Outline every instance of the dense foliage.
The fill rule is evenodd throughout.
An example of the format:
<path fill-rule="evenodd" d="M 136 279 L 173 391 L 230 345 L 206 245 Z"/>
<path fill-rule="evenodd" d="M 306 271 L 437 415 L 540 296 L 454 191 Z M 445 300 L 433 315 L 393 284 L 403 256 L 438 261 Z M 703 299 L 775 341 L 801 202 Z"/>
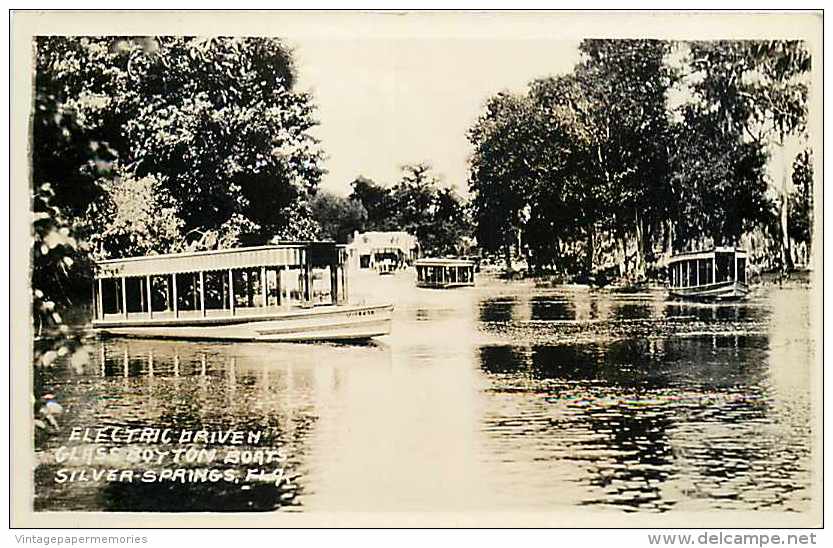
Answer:
<path fill-rule="evenodd" d="M 360 205 L 366 214 L 362 223 L 353 225 L 359 231 L 404 231 L 418 238 L 423 254 L 437 256 L 461 254 L 465 249 L 471 232 L 466 202 L 451 188 L 442 186 L 438 177 L 433 174 L 430 166 L 424 163 L 403 165 L 401 179 L 391 188 L 380 185 L 365 177 L 359 176 L 351 184 L 352 188 L 349 203 Z"/>
<path fill-rule="evenodd" d="M 268 38 L 212 38 L 166 37 L 146 38 L 46 37 L 38 39 L 33 167 L 35 184 L 50 182 L 55 187 L 56 205 L 83 222 L 87 235 L 96 234 L 107 219 L 121 220 L 121 234 L 100 238 L 95 251 L 112 256 L 223 242 L 250 244 L 264 243 L 273 238 L 311 237 L 315 226 L 309 220 L 308 195 L 316 188 L 322 174 L 320 148 L 308 131 L 315 125 L 310 97 L 292 90 L 294 79 L 291 56 L 279 40 Z M 162 233 L 157 249 L 148 244 Z M 63 120 L 57 125 L 53 120 L 58 114 Z M 149 203 L 135 204 L 153 195 Z"/>
<path fill-rule="evenodd" d="M 320 227 L 319 235 L 323 239 L 327 239 L 342 243 L 348 243 L 356 230 L 362 230 L 368 218 L 368 212 L 359 200 L 344 197 L 325 191 L 319 191 L 312 200 L 310 204 L 313 217 Z"/>
<path fill-rule="evenodd" d="M 580 46 L 581 60 L 570 74 L 534 81 L 524 95 L 499 93 L 487 101 L 483 113 L 467 134 L 473 147 L 469 184 L 473 200 L 473 216 L 479 245 L 487 252 L 502 253 L 509 265 L 511 254 L 522 254 L 534 268 L 557 270 L 580 278 L 611 271 L 634 278 L 646 277 L 665 253 L 712 244 L 739 244 L 744 235 L 754 230 L 785 240 L 782 248 L 789 258 L 789 241 L 804 237 L 806 230 L 786 220 L 790 204 L 799 209 L 793 217 L 807 218 L 806 209 L 786 183 L 774 182 L 766 169 L 775 152 L 784 150 L 784 140 L 805 130 L 807 91 L 803 78 L 809 70 L 809 57 L 802 42 L 733 42 L 677 43 L 654 40 L 584 40 Z"/>
<path fill-rule="evenodd" d="M 789 235 L 795 242 L 807 246 L 806 253 L 810 255 L 813 233 L 813 209 L 814 205 L 813 194 L 813 158 L 809 150 L 805 150 L 798 155 L 793 164 L 793 191 L 790 197 Z"/>

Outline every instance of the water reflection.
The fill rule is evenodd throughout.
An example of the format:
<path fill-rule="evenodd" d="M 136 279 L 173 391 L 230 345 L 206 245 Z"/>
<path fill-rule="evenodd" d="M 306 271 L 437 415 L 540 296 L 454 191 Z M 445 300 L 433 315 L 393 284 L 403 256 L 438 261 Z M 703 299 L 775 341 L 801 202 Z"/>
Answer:
<path fill-rule="evenodd" d="M 528 409 L 523 414 L 523 420 L 512 420 L 502 416 L 491 417 L 490 430 L 498 437 L 533 436 L 552 439 L 545 445 L 558 449 L 550 455 L 549 460 L 570 460 L 587 464 L 586 473 L 575 480 L 587 484 L 592 495 L 583 500 L 581 504 L 604 504 L 643 509 L 668 510 L 678 501 L 673 497 L 660 495 L 664 484 L 678 477 L 676 431 L 707 422 L 729 422 L 734 424 L 766 419 L 769 411 L 765 398 L 757 388 L 765 373 L 766 338 L 761 336 L 722 336 L 712 335 L 677 339 L 639 340 L 630 339 L 607 344 L 509 346 L 483 347 L 480 354 L 482 369 L 497 378 L 493 390 L 512 394 L 537 395 L 534 422 Z M 713 452 L 702 454 L 705 459 L 719 459 Z"/>
<path fill-rule="evenodd" d="M 659 512 L 710 509 L 771 509 L 805 511 L 810 503 L 812 341 L 809 336 L 808 291 L 784 288 L 736 305 L 707 306 L 667 302 L 660 293 L 620 295 L 578 288 L 536 288 L 520 283 L 499 283 L 449 292 L 415 290 L 410 279 L 398 275 L 374 280 L 375 288 L 397 302 L 393 334 L 369 345 L 228 344 L 112 339 L 95 342 L 91 361 L 81 372 L 68 367 L 44 371 L 43 381 L 67 409 L 61 431 L 38 439 L 35 507 L 48 510 L 220 511 L 325 510 L 469 510 L 603 508 L 629 512 Z M 264 444 L 285 450 L 291 482 L 205 483 L 92 481 L 56 484 L 56 455 L 73 426 L 166 427 L 181 429 L 234 429 L 266 432 Z"/>

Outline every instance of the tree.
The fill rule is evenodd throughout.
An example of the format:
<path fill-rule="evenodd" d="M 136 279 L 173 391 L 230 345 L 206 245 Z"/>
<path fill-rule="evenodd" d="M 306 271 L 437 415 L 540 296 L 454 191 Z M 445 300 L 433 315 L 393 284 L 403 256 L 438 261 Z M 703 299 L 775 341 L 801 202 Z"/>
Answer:
<path fill-rule="evenodd" d="M 754 86 L 755 114 L 755 121 L 767 130 L 770 135 L 776 137 L 769 142 L 775 146 L 781 158 L 782 167 L 780 191 L 781 195 L 780 205 L 781 251 L 784 267 L 790 271 L 793 267 L 792 255 L 790 248 L 789 226 L 790 167 L 786 143 L 788 137 L 804 131 L 807 119 L 807 108 L 808 86 L 803 78 L 810 72 L 811 59 L 804 43 L 799 41 L 768 41 L 751 43 L 750 49 L 755 65 L 759 84 Z"/>
<path fill-rule="evenodd" d="M 56 416 L 62 411 L 62 407 L 44 385 L 42 368 L 51 366 L 62 356 L 77 370 L 82 369 L 88 363 L 89 353 L 83 342 L 81 333 L 71 328 L 67 321 L 68 312 L 77 311 L 76 295 L 81 294 L 89 295 L 90 287 L 82 282 L 88 277 L 92 267 L 88 260 L 83 244 L 76 240 L 68 223 L 57 206 L 52 204 L 55 194 L 51 185 L 44 183 L 32 192 L 32 207 L 33 211 L 31 260 L 32 264 L 31 296 L 33 336 L 33 399 L 36 415 L 34 423 L 38 429 L 59 428 Z"/>
<path fill-rule="evenodd" d="M 424 254 L 440 256 L 460 253 L 464 240 L 470 236 L 470 225 L 467 203 L 451 188 L 441 186 L 439 178 L 433 174 L 431 166 L 426 163 L 416 163 L 402 166 L 402 178 L 390 189 L 362 176 L 358 177 L 351 183 L 353 190 L 341 215 L 348 217 L 364 210 L 367 221 L 363 223 L 363 230 L 386 231 L 404 231 L 416 237 Z M 356 226 L 357 222 L 347 222 L 348 227 Z M 351 214 L 347 210 L 357 212 Z"/>
<path fill-rule="evenodd" d="M 526 97 L 501 93 L 488 101 L 485 112 L 468 134 L 475 149 L 471 163 L 470 187 L 474 196 L 478 241 L 489 249 L 503 247 L 508 265 L 510 247 L 525 230 L 528 258 L 540 266 L 560 264 L 562 251 L 583 248 L 586 255 L 583 266 L 578 268 L 574 257 L 564 258 L 572 270 L 593 271 L 599 234 L 608 233 L 620 243 L 625 258 L 626 237 L 636 241 L 635 274 L 643 275 L 655 231 L 668 218 L 671 202 L 668 149 L 670 134 L 665 95 L 677 76 L 664 62 L 671 44 L 653 40 L 584 40 L 579 47 L 583 58 L 570 75 L 533 81 Z M 575 242 L 577 232 L 585 240 L 582 245 Z"/>
<path fill-rule="evenodd" d="M 792 175 L 793 191 L 790 197 L 790 211 L 788 231 L 790 238 L 799 243 L 805 244 L 808 257 L 812 254 L 813 220 L 814 203 L 813 194 L 813 159 L 810 150 L 805 150 L 798 155 L 793 164 Z"/>
<path fill-rule="evenodd" d="M 329 192 L 319 191 L 310 203 L 313 218 L 321 227 L 320 234 L 322 238 L 333 240 L 340 243 L 347 243 L 354 232 L 363 230 L 368 217 L 367 211 L 361 202 L 354 199 L 341 197 Z"/>
<path fill-rule="evenodd" d="M 366 230 L 386 231 L 398 229 L 395 222 L 396 213 L 391 191 L 390 189 L 376 183 L 372 180 L 360 175 L 351 183 L 352 191 L 348 199 L 359 202 L 365 209 L 367 213 Z"/>
<path fill-rule="evenodd" d="M 471 236 L 471 226 L 465 201 L 451 188 L 440 188 L 434 193 L 432 219 L 424 241 L 419 241 L 428 254 L 436 256 L 455 255 L 462 255 L 465 241 Z"/>
<path fill-rule="evenodd" d="M 89 256 L 119 256 L 269 241 L 269 237 L 305 237 L 315 230 L 306 198 L 321 178 L 321 152 L 308 130 L 315 124 L 309 96 L 291 91 L 294 80 L 290 52 L 275 38 L 142 38 L 49 36 L 37 38 L 33 115 L 32 166 L 33 191 L 32 304 L 36 363 L 47 366 L 62 355 L 81 366 L 87 354 L 65 318 L 89 297 L 93 266 Z"/>
<path fill-rule="evenodd" d="M 766 155 L 757 143 L 745 141 L 737 129 L 721 123 L 720 113 L 700 104 L 685 106 L 682 122 L 677 126 L 672 164 L 673 168 L 672 183 L 677 201 L 674 245 L 679 249 L 700 246 L 706 237 L 716 245 L 738 245 L 742 234 L 756 226 L 769 224 L 773 218 L 772 204 L 766 195 L 767 187 L 765 179 Z"/>
<path fill-rule="evenodd" d="M 423 163 L 402 165 L 402 177 L 396 186 L 392 190 L 391 200 L 397 214 L 397 224 L 400 229 L 416 236 L 425 250 L 426 244 L 434 217 L 434 196 L 438 186 L 438 180 L 431 172 L 431 167 Z"/>
<path fill-rule="evenodd" d="M 493 251 L 502 248 L 506 262 L 510 266 L 510 246 L 520 239 L 528 263 L 537 269 L 554 269 L 585 277 L 592 269 L 594 226 L 602 219 L 605 191 L 593 168 L 592 132 L 588 125 L 590 108 L 587 98 L 573 75 L 537 80 L 531 83 L 526 97 L 500 94 L 489 101 L 485 113 L 469 133 L 469 138 L 475 148 L 471 164 L 470 188 L 474 196 L 473 204 L 479 244 Z"/>
<path fill-rule="evenodd" d="M 578 277 L 586 277 L 591 274 L 596 225 L 602 214 L 598 181 L 594 176 L 591 143 L 592 135 L 583 114 L 590 108 L 575 77 L 569 75 L 533 81 L 530 85 L 529 97 L 534 106 L 534 123 L 530 127 L 536 128 L 535 139 L 528 155 L 534 168 L 532 175 L 532 193 L 525 230 L 525 241 L 529 249 L 528 261 L 538 269 L 553 269 Z"/>
<path fill-rule="evenodd" d="M 738 244 L 742 234 L 760 227 L 772 235 L 773 203 L 767 196 L 766 171 L 770 143 L 783 147 L 785 136 L 802 132 L 806 110 L 806 87 L 801 81 L 810 64 L 801 42 L 718 42 L 682 44 L 653 40 L 585 40 L 580 44 L 581 60 L 570 74 L 536 80 L 525 95 L 501 93 L 488 100 L 483 114 L 467 134 L 473 148 L 469 181 L 479 244 L 489 251 L 503 250 L 509 265 L 510 247 L 522 239 L 527 260 L 537 268 L 553 268 L 580 277 L 609 266 L 611 256 L 617 257 L 622 274 L 643 278 L 654 261 L 658 243 L 668 253 L 676 246 L 702 245 L 706 239 L 716 243 Z M 681 89 L 688 100 L 673 109 L 668 104 L 669 93 Z M 806 209 L 795 192 L 791 207 L 800 209 L 804 220 Z M 680 53 L 688 53 L 687 62 L 676 64 L 670 60 Z M 802 238 L 805 231 L 798 220 L 791 230 Z M 780 200 L 782 222 L 786 200 Z M 585 261 L 576 261 L 577 253 L 584 253 Z"/>
<path fill-rule="evenodd" d="M 220 231 L 229 223 L 246 230 L 239 235 L 239 244 L 265 243 L 273 237 L 311 237 L 307 198 L 321 178 L 321 150 L 309 131 L 315 124 L 310 96 L 292 91 L 294 77 L 291 55 L 279 40 L 271 38 L 215 38 L 173 37 L 139 38 L 90 37 L 48 37 L 38 38 L 36 96 L 54 104 L 56 109 L 38 108 L 35 117 L 35 149 L 46 153 L 34 157 L 36 181 L 57 175 L 56 192 L 77 214 L 95 200 L 101 187 L 85 165 L 73 168 L 79 156 L 77 146 L 48 153 L 55 133 L 81 129 L 112 163 L 119 180 L 141 180 L 152 175 L 175 202 L 185 236 L 199 240 L 204 233 Z M 73 124 L 57 128 L 50 135 L 47 120 L 54 110 L 72 114 Z M 60 155 L 59 172 L 46 165 Z"/>
<path fill-rule="evenodd" d="M 458 253 L 468 228 L 465 203 L 452 189 L 440 187 L 440 182 L 437 176 L 433 174 L 431 166 L 426 163 L 415 163 L 402 166 L 402 179 L 391 189 L 391 202 L 396 213 L 395 218 L 397 228 L 416 236 L 424 253 L 436 256 Z"/>
<path fill-rule="evenodd" d="M 90 207 L 80 227 L 81 231 L 86 234 L 94 258 L 102 258 L 118 254 L 117 250 L 127 250 L 132 255 L 143 255 L 181 251 L 184 244 L 182 232 L 183 223 L 173 202 L 161 182 L 151 175 L 138 179 L 128 174 L 127 178 L 101 181 L 102 194 Z"/>
<path fill-rule="evenodd" d="M 677 76 L 664 60 L 672 48 L 670 42 L 655 40 L 584 40 L 579 47 L 583 59 L 573 72 L 585 101 L 574 104 L 590 135 L 592 181 L 587 181 L 593 190 L 602 228 L 610 230 L 625 250 L 625 238 L 631 233 L 636 243 L 635 276 L 643 276 L 650 256 L 654 231 L 666 219 L 671 202 L 668 149 L 671 133 L 667 112 L 666 95 Z M 593 255 L 592 238 L 588 250 Z"/>
<path fill-rule="evenodd" d="M 479 246 L 488 251 L 503 251 L 507 269 L 511 267 L 511 247 L 517 243 L 531 193 L 531 157 L 529 148 L 539 139 L 534 136 L 533 107 L 527 97 L 504 93 L 500 93 L 487 101 L 485 111 L 468 132 L 468 138 L 474 149 L 470 162 L 469 188 L 471 193 L 476 236 Z"/>
<path fill-rule="evenodd" d="M 783 267 L 789 270 L 792 266 L 789 233 L 790 159 L 787 150 L 787 139 L 803 132 L 806 126 L 808 89 L 806 78 L 811 68 L 811 59 L 805 44 L 800 41 L 723 41 L 695 43 L 691 46 L 693 69 L 703 76 L 694 88 L 708 104 L 713 105 L 725 126 L 734 126 L 749 140 L 770 150 L 771 156 L 781 165 L 777 190 L 779 194 L 779 213 L 781 237 L 781 259 Z"/>

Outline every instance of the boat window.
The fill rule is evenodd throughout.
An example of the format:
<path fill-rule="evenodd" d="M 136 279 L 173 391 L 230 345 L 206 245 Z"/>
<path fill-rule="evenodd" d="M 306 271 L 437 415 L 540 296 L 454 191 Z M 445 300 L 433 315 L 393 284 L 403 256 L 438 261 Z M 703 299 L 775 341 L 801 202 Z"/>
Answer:
<path fill-rule="evenodd" d="M 287 272 L 287 285 L 290 303 L 297 302 L 305 302 L 305 285 L 303 268 L 290 268 Z"/>
<path fill-rule="evenodd" d="M 102 286 L 102 293 L 101 297 L 104 314 L 119 314 L 123 313 L 122 306 L 122 291 L 121 286 L 122 280 L 117 278 L 102 279 L 101 288 Z"/>
<path fill-rule="evenodd" d="M 266 279 L 265 277 L 266 291 L 266 306 L 279 306 L 281 303 L 279 281 L 278 279 L 279 273 L 278 269 L 270 267 L 265 269 Z"/>
<path fill-rule="evenodd" d="M 706 267 L 706 276 L 704 283 L 701 279 L 701 283 L 711 284 L 714 283 L 714 262 L 712 258 L 704 260 Z"/>
<path fill-rule="evenodd" d="M 333 302 L 332 287 L 333 278 L 331 268 L 329 266 L 322 268 L 315 268 L 312 272 L 312 286 L 311 290 L 312 302 L 319 304 L 329 304 Z"/>
<path fill-rule="evenodd" d="M 746 283 L 746 257 L 737 257 L 737 280 L 742 283 Z"/>
<path fill-rule="evenodd" d="M 127 300 L 126 308 L 128 313 L 134 313 L 147 312 L 147 286 L 145 277 L 128 277 L 124 279 L 125 283 Z"/>
<path fill-rule="evenodd" d="M 170 290 L 170 276 L 166 275 L 161 276 L 150 276 L 151 282 L 151 303 L 153 312 L 171 310 L 171 298 L 172 294 Z"/>
<path fill-rule="evenodd" d="M 719 252 L 715 254 L 715 282 L 719 283 L 733 280 L 733 258 L 734 254 L 731 252 Z"/>
<path fill-rule="evenodd" d="M 706 259 L 700 259 L 697 261 L 698 265 L 698 279 L 699 285 L 704 285 L 710 283 L 708 279 L 709 272 L 710 268 L 710 261 Z"/>
<path fill-rule="evenodd" d="M 200 290 L 198 273 L 194 272 L 176 274 L 177 298 L 177 306 L 179 311 L 194 310 L 200 310 L 201 306 L 200 299 Z"/>
<path fill-rule="evenodd" d="M 203 278 L 205 285 L 204 291 L 205 299 L 205 309 L 226 309 L 229 307 L 228 290 L 228 270 L 216 270 L 214 271 L 208 271 L 204 272 Z"/>
<path fill-rule="evenodd" d="M 261 272 L 259 268 L 243 268 L 234 270 L 234 286 L 235 308 L 258 307 L 262 306 L 262 299 Z"/>
<path fill-rule="evenodd" d="M 694 260 L 687 261 L 688 265 L 688 286 L 697 286 L 697 262 L 698 261 Z"/>

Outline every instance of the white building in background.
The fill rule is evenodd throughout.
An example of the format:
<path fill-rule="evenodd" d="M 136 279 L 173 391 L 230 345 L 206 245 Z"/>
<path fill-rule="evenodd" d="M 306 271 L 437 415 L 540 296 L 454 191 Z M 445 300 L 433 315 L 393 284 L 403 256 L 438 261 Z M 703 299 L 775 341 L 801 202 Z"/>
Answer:
<path fill-rule="evenodd" d="M 360 233 L 356 230 L 351 243 L 347 245 L 348 257 L 348 263 L 351 269 L 366 270 L 370 269 L 387 272 L 410 265 L 419 255 L 419 242 L 415 236 L 401 231 Z"/>

